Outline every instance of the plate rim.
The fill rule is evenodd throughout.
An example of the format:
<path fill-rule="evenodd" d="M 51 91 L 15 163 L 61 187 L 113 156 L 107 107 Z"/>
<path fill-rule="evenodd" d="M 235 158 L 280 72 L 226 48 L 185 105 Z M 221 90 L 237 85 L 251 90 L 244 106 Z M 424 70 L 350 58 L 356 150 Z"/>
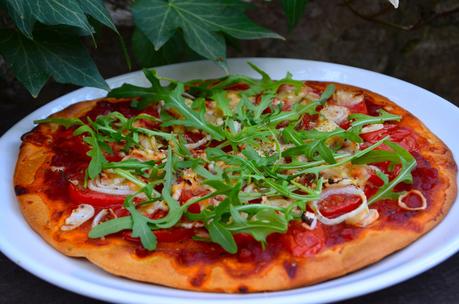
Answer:
<path fill-rule="evenodd" d="M 394 277 L 393 269 L 376 275 L 383 280 L 370 280 L 365 284 L 365 288 L 351 289 L 348 285 L 355 285 L 354 282 L 347 283 L 334 289 L 334 295 L 313 300 L 324 302 L 341 300 L 361 295 L 392 286 L 417 275 L 437 265 L 456 253 L 459 249 L 459 237 L 447 243 L 448 247 L 443 245 L 442 250 L 436 250 L 434 254 L 428 254 L 412 263 L 404 265 L 395 272 L 400 275 Z M 111 301 L 120 301 L 120 293 L 125 294 L 123 300 L 130 303 L 129 296 L 131 291 L 117 290 L 117 296 L 113 292 L 113 287 L 104 287 L 76 278 L 80 285 L 77 289 L 68 282 L 65 275 L 56 271 L 50 271 L 45 267 L 38 264 L 19 262 L 16 258 L 20 253 L 8 244 L 0 232 L 0 250 L 12 261 L 27 271 L 52 284 L 73 292 L 89 297 Z M 374 74 L 378 77 L 382 77 L 409 85 L 412 89 L 421 90 L 423 94 L 428 94 L 445 103 L 453 110 L 459 113 L 459 108 L 441 97 L 423 88 L 397 78 L 376 72 L 341 64 L 311 60 L 288 58 L 256 57 L 247 58 L 228 58 L 228 64 L 250 61 L 254 62 L 267 60 L 278 61 L 300 61 L 304 64 L 309 63 L 323 65 L 331 68 L 350 69 L 349 72 L 355 71 Z M 79 100 L 72 100 L 72 96 L 81 94 L 89 89 L 85 87 L 68 93 L 51 101 L 27 115 L 5 132 L 0 139 L 0 148 L 5 140 L 18 126 L 29 120 L 46 107 L 57 106 L 63 103 L 73 103 Z M 240 296 L 244 303 L 261 303 L 269 296 L 271 303 L 297 303 L 302 293 L 287 295 L 280 292 L 258 293 Z M 168 297 L 149 294 L 143 296 L 150 301 L 166 300 L 170 301 L 176 300 L 172 303 L 183 303 L 191 301 L 185 297 Z M 120 75 L 107 79 L 108 85 L 122 81 L 123 79 L 136 78 L 141 70 Z M 205 65 L 210 62 L 206 60 L 200 60 L 168 65 L 154 68 L 171 69 L 183 66 L 186 70 L 186 65 L 201 64 Z M 237 300 L 233 297 L 226 297 L 226 299 L 202 298 L 198 300 L 203 303 L 210 303 L 214 301 L 227 302 L 233 302 Z M 325 293 L 327 290 L 320 290 L 315 293 Z M 101 288 L 108 290 L 102 294 L 100 292 Z M 198 294 L 201 292 L 187 291 L 194 294 Z M 417 266 L 413 272 L 413 264 Z M 223 295 L 218 292 L 213 295 Z M 297 291 L 303 288 L 292 289 Z M 31 233 L 35 233 L 31 228 Z M 348 290 L 344 290 L 347 286 Z"/>

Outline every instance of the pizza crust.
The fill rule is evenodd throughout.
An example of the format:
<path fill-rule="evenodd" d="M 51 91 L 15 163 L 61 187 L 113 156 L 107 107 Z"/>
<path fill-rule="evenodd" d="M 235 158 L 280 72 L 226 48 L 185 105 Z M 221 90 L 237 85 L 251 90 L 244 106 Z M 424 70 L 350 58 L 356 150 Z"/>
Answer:
<path fill-rule="evenodd" d="M 456 180 L 457 168 L 451 152 L 440 139 L 433 134 L 415 117 L 392 102 L 378 94 L 347 85 L 336 84 L 338 89 L 353 89 L 363 91 L 374 99 L 374 103 L 387 107 L 391 107 L 390 112 L 403 116 L 402 125 L 412 128 L 428 142 L 428 148 L 420 151 L 421 155 L 437 168 L 440 181 L 432 193 L 430 207 L 414 218 L 417 229 L 379 225 L 369 226 L 355 239 L 326 249 L 314 256 L 303 258 L 293 257 L 284 252 L 267 266 L 255 273 L 244 276 L 234 276 L 225 271 L 225 264 L 221 261 L 210 264 L 199 263 L 191 266 L 180 265 L 173 256 L 168 256 L 160 252 L 155 252 L 147 257 L 139 258 L 133 253 L 131 246 L 125 241 L 114 239 L 101 246 L 83 242 L 76 242 L 69 238 L 63 239 L 55 238 L 64 216 L 53 216 L 53 201 L 49 202 L 44 194 L 33 188 L 33 184 L 51 156 L 51 151 L 26 141 L 21 147 L 13 183 L 17 189 L 26 189 L 27 193 L 17 192 L 21 210 L 30 226 L 50 244 L 64 254 L 74 257 L 83 257 L 110 273 L 131 279 L 183 289 L 213 292 L 249 292 L 281 290 L 308 285 L 344 275 L 376 262 L 388 255 L 405 247 L 430 230 L 444 218 L 456 197 L 457 189 Z M 54 115 L 61 117 L 76 117 L 82 115 L 91 109 L 98 100 L 75 104 Z M 41 124 L 38 128 L 50 128 Z"/>

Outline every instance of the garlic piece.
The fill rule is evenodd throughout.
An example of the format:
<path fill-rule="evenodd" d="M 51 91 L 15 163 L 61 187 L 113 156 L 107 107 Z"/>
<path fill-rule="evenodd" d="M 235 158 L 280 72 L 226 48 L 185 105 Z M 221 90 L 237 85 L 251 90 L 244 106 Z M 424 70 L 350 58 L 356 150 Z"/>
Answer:
<path fill-rule="evenodd" d="M 69 217 L 65 219 L 65 224 L 61 226 L 61 230 L 63 231 L 67 231 L 72 230 L 80 226 L 94 216 L 95 211 L 93 206 L 92 206 L 88 204 L 80 204 L 78 207 L 73 210 Z"/>

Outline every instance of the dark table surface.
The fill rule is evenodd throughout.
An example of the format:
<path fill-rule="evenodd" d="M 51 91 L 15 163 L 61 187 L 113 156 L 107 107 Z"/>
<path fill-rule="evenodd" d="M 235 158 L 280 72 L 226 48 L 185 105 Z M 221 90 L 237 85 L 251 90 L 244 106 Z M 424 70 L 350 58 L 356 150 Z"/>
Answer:
<path fill-rule="evenodd" d="M 383 290 L 343 302 L 344 303 L 453 303 L 459 303 L 459 253 L 438 266 L 409 280 Z M 61 289 L 42 280 L 22 269 L 0 253 L 0 303 L 101 303 L 101 302 Z M 44 101 L 26 104 L 20 103 L 16 104 L 0 105 L 0 109 L 3 117 L 0 123 L 0 134 L 2 134 L 16 122 L 40 105 Z"/>

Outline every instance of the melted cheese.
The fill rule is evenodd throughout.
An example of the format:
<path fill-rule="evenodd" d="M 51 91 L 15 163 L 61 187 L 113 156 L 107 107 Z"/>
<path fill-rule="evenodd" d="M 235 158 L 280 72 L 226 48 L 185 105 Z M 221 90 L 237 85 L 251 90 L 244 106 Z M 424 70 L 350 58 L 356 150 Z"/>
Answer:
<path fill-rule="evenodd" d="M 341 106 L 351 107 L 363 101 L 364 97 L 363 95 L 357 92 L 342 90 L 337 90 L 335 94 L 335 99 L 337 104 Z"/>
<path fill-rule="evenodd" d="M 330 106 L 325 106 L 320 112 L 320 114 L 324 116 L 326 120 L 332 121 L 337 124 L 340 124 L 347 120 L 349 115 L 349 109 L 343 106 L 332 105 L 328 105 Z"/>

